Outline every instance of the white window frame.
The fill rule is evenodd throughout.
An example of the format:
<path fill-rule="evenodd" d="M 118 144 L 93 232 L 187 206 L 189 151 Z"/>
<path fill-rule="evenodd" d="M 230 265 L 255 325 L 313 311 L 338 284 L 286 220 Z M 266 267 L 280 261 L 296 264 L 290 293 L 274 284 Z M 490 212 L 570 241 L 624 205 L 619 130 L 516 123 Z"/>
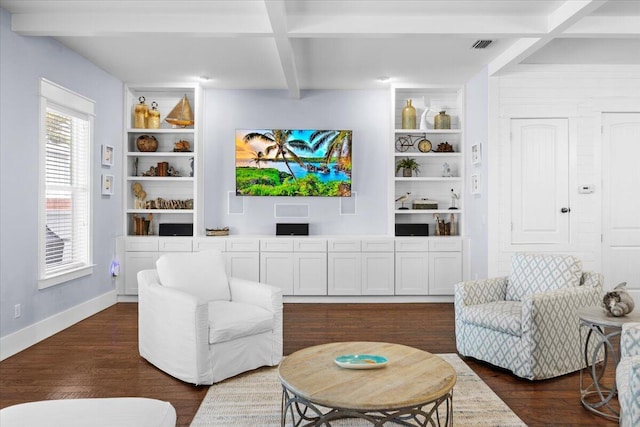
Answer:
<path fill-rule="evenodd" d="M 38 242 L 38 288 L 42 289 L 92 274 L 93 270 L 93 198 L 94 194 L 92 161 L 93 157 L 93 121 L 95 113 L 95 105 L 94 101 L 43 78 L 40 82 L 40 111 L 39 134 L 39 155 Z M 47 107 L 81 117 L 89 122 L 88 144 L 86 162 L 88 192 L 87 197 L 88 232 L 87 237 L 86 257 L 83 262 L 72 264 L 53 271 L 47 271 L 46 260 L 46 233 L 47 219 L 46 196 L 47 120 L 46 122 Z"/>

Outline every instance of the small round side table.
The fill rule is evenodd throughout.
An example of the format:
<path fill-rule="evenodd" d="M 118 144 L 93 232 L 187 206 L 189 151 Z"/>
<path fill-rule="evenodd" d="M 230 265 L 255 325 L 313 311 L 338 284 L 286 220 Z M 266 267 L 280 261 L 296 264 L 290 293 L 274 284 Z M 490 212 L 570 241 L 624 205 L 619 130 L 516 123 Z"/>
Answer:
<path fill-rule="evenodd" d="M 605 385 L 603 379 L 608 363 L 608 358 L 612 357 L 614 370 L 620 360 L 620 349 L 615 349 L 613 339 L 621 334 L 623 324 L 629 322 L 640 322 L 640 312 L 633 312 L 625 316 L 619 317 L 608 316 L 602 307 L 588 307 L 578 310 L 581 340 L 584 345 L 584 356 L 585 366 L 580 372 L 580 380 L 581 402 L 586 409 L 611 420 L 619 420 L 619 411 L 616 407 L 612 406 L 613 400 L 617 395 L 614 371 L 611 386 Z M 585 386 L 585 377 L 591 383 Z M 583 336 L 583 330 L 587 332 Z"/>

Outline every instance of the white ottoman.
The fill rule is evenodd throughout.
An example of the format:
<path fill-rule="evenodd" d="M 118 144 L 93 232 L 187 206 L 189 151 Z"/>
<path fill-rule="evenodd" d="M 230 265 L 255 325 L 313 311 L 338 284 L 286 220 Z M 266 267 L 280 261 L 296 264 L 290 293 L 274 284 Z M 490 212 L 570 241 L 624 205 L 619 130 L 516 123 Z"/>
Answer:
<path fill-rule="evenodd" d="M 36 426 L 67 427 L 105 426 L 116 427 L 176 427 L 176 412 L 171 403 L 153 399 L 133 397 L 135 398 L 113 398 L 71 399 L 40 401 L 19 404 L 0 409 L 0 427 L 32 427 Z"/>

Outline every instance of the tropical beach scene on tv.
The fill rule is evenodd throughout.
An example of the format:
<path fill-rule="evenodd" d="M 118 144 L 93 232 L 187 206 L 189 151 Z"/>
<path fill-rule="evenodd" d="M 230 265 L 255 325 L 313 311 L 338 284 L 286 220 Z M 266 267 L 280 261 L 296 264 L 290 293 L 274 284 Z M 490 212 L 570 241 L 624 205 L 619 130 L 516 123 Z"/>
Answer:
<path fill-rule="evenodd" d="M 236 130 L 235 142 L 236 148 L 236 194 L 242 196 L 322 196 L 351 197 L 352 149 L 352 130 L 295 130 L 273 129 L 253 129 L 251 130 Z"/>

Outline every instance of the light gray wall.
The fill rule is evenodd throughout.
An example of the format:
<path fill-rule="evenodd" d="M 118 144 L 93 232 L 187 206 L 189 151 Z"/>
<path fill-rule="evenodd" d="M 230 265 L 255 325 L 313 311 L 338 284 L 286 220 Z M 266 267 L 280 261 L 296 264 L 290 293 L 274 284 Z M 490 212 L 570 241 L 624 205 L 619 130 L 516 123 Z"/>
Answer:
<path fill-rule="evenodd" d="M 121 82 L 52 38 L 20 36 L 10 31 L 10 14 L 0 7 L 0 265 L 0 333 L 2 337 L 110 291 L 115 287 L 108 270 L 115 248 L 115 236 L 122 228 L 121 197 L 117 192 L 110 198 L 100 197 L 100 145 L 105 144 L 114 146 L 117 159 L 121 157 L 123 88 Z M 96 196 L 94 200 L 94 246 L 93 251 L 95 267 L 94 275 L 38 291 L 37 274 L 38 222 L 38 145 L 39 89 L 40 78 L 45 78 L 96 101 L 96 116 L 94 125 L 93 186 Z M 121 163 L 116 160 L 115 166 L 102 170 L 116 177 L 115 189 L 121 188 Z M 20 318 L 14 319 L 14 304 L 21 304 L 22 314 Z"/>
<path fill-rule="evenodd" d="M 488 229 L 487 225 L 488 205 L 487 199 L 488 163 L 488 152 L 491 148 L 491 144 L 488 140 L 488 72 L 486 67 L 466 83 L 465 92 L 466 92 L 465 115 L 466 120 L 465 139 L 466 144 L 465 153 L 467 153 L 465 178 L 467 182 L 464 200 L 465 213 L 464 217 L 466 234 L 470 240 L 470 279 L 487 278 L 488 252 Z M 480 164 L 471 164 L 471 147 L 475 144 L 481 144 L 482 150 L 482 160 Z M 470 182 L 472 174 L 481 174 L 481 190 L 479 194 L 471 194 Z"/>
<path fill-rule="evenodd" d="M 286 91 L 262 90 L 207 90 L 205 94 L 204 137 L 204 227 L 209 228 L 229 226 L 231 234 L 274 234 L 276 222 L 310 222 L 310 234 L 387 234 L 389 208 L 386 204 L 388 187 L 390 100 L 388 90 L 349 91 L 327 90 L 303 91 L 300 99 L 291 99 Z M 228 192 L 235 192 L 235 129 L 353 129 L 353 160 L 352 191 L 357 193 L 355 215 L 340 215 L 340 198 L 308 197 L 244 197 L 244 215 L 228 215 Z M 275 204 L 309 204 L 309 218 L 274 218 Z"/>

